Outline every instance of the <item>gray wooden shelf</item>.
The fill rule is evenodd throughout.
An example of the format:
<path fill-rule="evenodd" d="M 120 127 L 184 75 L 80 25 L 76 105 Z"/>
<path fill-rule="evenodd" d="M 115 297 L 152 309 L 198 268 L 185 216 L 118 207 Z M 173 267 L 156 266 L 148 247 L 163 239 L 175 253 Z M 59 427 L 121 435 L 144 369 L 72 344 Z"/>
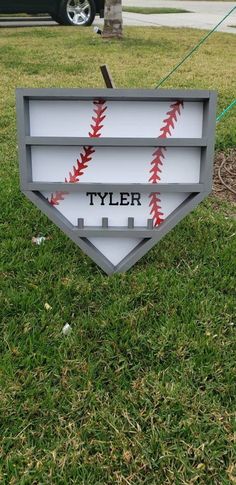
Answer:
<path fill-rule="evenodd" d="M 207 138 L 173 138 L 173 137 L 164 139 L 160 138 L 109 138 L 101 137 L 103 138 L 80 137 L 59 137 L 31 136 L 25 136 L 25 144 L 28 146 L 83 146 L 106 147 L 155 147 L 207 147 Z"/>
<path fill-rule="evenodd" d="M 204 191 L 204 183 L 167 183 L 169 184 L 161 183 L 153 184 L 147 183 L 143 184 L 135 183 L 116 184 L 112 183 L 79 183 L 51 182 L 28 182 L 23 190 L 47 192 L 53 192 L 82 193 L 87 191 L 100 192 L 130 192 L 149 193 L 158 192 L 162 193 L 185 192 L 193 192 L 198 193 Z"/>

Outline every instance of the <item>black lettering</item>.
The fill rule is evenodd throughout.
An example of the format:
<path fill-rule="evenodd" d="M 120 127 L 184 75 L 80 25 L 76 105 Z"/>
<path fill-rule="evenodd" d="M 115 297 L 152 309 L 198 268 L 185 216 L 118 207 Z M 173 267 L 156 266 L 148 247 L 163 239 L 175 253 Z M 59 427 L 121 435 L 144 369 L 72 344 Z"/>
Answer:
<path fill-rule="evenodd" d="M 104 206 L 106 202 L 111 206 L 129 206 L 127 205 L 135 206 L 133 205 L 141 206 L 141 194 L 137 192 L 131 192 L 131 194 L 127 192 L 120 192 L 120 200 L 115 200 L 115 194 L 112 192 L 86 192 L 86 196 L 89 197 L 89 204 L 90 206 L 94 206 L 95 201 L 95 197 L 99 196 L 100 200 L 100 206 Z M 131 202 L 130 204 L 129 197 L 131 198 Z"/>
<path fill-rule="evenodd" d="M 111 192 L 109 192 L 110 200 L 109 205 L 114 206 L 120 205 L 119 204 L 117 200 L 117 202 L 113 202 L 113 195 L 115 195 Z"/>
<path fill-rule="evenodd" d="M 129 205 L 129 201 L 127 200 L 127 196 L 128 198 L 130 194 L 129 193 L 121 192 L 120 195 L 121 199 L 120 197 L 120 204 L 121 206 L 125 206 Z"/>
<path fill-rule="evenodd" d="M 95 196 L 98 194 L 93 192 L 88 192 L 87 191 L 86 196 L 90 196 L 90 205 L 94 205 L 93 198 L 93 196 Z"/>
<path fill-rule="evenodd" d="M 102 202 L 101 203 L 102 206 L 106 205 L 104 204 L 104 200 L 108 194 L 106 191 L 103 196 L 102 193 L 97 193 L 97 194 L 101 199 Z"/>
<path fill-rule="evenodd" d="M 132 206 L 135 205 L 134 202 L 137 202 L 137 205 L 140 206 L 141 206 L 141 204 L 140 200 L 141 194 L 139 193 L 133 193 L 131 192 L 132 201 L 131 204 Z"/>

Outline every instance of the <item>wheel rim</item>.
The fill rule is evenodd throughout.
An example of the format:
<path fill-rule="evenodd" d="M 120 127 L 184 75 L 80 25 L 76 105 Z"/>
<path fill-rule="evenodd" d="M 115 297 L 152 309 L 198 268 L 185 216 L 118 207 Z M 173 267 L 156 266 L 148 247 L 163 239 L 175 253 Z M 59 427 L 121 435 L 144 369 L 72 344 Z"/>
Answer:
<path fill-rule="evenodd" d="M 67 14 L 70 21 L 75 25 L 83 25 L 89 20 L 91 13 L 91 8 L 90 4 L 88 0 L 68 0 L 67 5 Z"/>

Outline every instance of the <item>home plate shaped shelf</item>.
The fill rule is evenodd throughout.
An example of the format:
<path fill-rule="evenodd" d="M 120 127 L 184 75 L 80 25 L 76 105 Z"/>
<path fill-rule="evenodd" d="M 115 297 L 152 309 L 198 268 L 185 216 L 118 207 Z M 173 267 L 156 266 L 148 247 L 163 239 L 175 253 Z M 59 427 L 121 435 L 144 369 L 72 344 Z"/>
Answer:
<path fill-rule="evenodd" d="M 203 200 L 211 190 L 216 110 L 216 93 L 211 91 L 181 90 L 134 90 L 102 89 L 98 90 L 70 89 L 17 89 L 17 107 L 21 188 L 24 194 L 108 274 L 126 271 L 133 265 L 185 216 Z"/>

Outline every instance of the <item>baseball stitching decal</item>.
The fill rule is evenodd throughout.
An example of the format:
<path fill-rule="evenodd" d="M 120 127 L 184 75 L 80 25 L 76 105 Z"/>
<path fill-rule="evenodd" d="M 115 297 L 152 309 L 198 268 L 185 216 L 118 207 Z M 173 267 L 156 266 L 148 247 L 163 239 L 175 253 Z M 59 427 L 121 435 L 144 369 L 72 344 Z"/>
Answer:
<path fill-rule="evenodd" d="M 80 157 L 77 161 L 77 166 L 73 166 L 72 170 L 69 174 L 69 179 L 65 178 L 65 183 L 75 183 L 79 182 L 81 177 L 88 166 L 88 163 L 92 160 L 92 156 L 95 151 L 94 147 L 90 146 L 84 146 L 83 151 L 80 155 Z M 93 124 L 90 125 L 91 130 L 89 133 L 89 138 L 98 138 L 101 136 L 102 124 L 106 117 L 105 113 L 107 109 L 106 101 L 102 100 L 94 100 L 94 112 L 95 116 L 92 117 Z M 49 202 L 52 206 L 57 206 L 63 200 L 68 193 L 66 192 L 57 192 L 51 195 Z"/>
<path fill-rule="evenodd" d="M 184 105 L 183 101 L 178 101 L 170 105 L 170 109 L 167 113 L 168 117 L 164 120 L 163 125 L 160 130 L 161 132 L 160 139 L 165 139 L 169 136 L 171 136 L 171 130 L 174 129 L 177 118 L 181 113 L 181 109 Z M 153 159 L 151 163 L 152 167 L 150 171 L 151 176 L 149 179 L 149 183 L 157 183 L 161 181 L 160 175 L 162 171 L 163 162 L 165 158 L 166 147 L 158 147 L 153 154 Z M 161 212 L 161 199 L 159 193 L 151 193 L 150 196 L 150 213 L 153 219 L 153 223 L 155 227 L 161 224 L 164 220 L 163 216 L 163 212 Z"/>

